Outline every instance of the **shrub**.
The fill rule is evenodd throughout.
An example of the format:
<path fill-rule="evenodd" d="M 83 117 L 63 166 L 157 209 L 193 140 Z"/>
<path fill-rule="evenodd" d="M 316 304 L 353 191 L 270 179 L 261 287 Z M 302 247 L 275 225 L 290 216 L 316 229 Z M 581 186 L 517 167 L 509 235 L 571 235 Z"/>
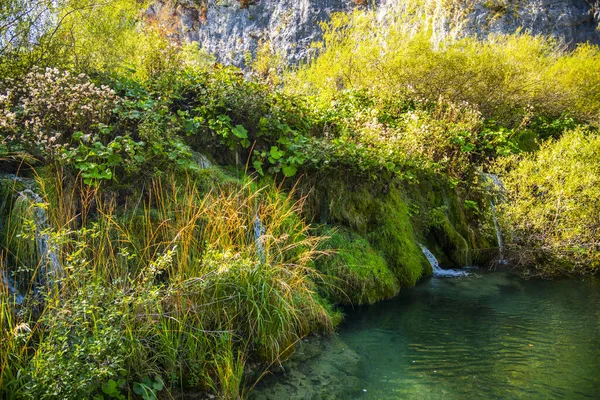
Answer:
<path fill-rule="evenodd" d="M 23 82 L 11 82 L 0 99 L 0 124 L 6 134 L 1 141 L 13 152 L 25 151 L 47 164 L 61 164 L 82 174 L 86 184 L 95 185 L 102 181 L 118 181 L 167 169 L 194 169 L 195 165 L 191 160 L 191 151 L 175 134 L 178 127 L 172 123 L 165 105 L 150 98 L 147 92 L 128 81 L 121 81 L 121 86 L 114 85 L 121 90 L 126 86 L 127 96 L 118 96 L 114 90 L 105 85 L 96 85 L 84 74 L 75 75 L 69 72 L 49 68 L 44 71 L 34 69 L 24 77 Z"/>
<path fill-rule="evenodd" d="M 33 155 L 55 159 L 61 156 L 61 150 L 68 149 L 72 143 L 74 134 L 80 131 L 81 135 L 96 136 L 87 140 L 96 141 L 100 133 L 98 127 L 109 122 L 118 100 L 113 90 L 105 86 L 97 87 L 84 74 L 74 75 L 67 71 L 48 68 L 44 71 L 35 69 L 26 75 L 23 81 L 9 86 L 0 99 L 3 113 L 0 117 L 0 124 L 7 134 L 3 141 L 22 147 Z"/>
<path fill-rule="evenodd" d="M 596 123 L 600 104 L 596 95 L 599 77 L 592 72 L 598 70 L 599 54 L 597 46 L 583 45 L 572 53 L 564 52 L 553 40 L 526 34 L 492 35 L 485 39 L 471 38 L 453 39 L 451 35 L 441 41 L 434 37 L 430 19 L 423 15 L 426 5 L 414 3 L 415 10 L 403 5 L 396 11 L 391 11 L 383 18 L 374 11 L 356 11 L 351 14 L 337 14 L 324 27 L 324 42 L 317 44 L 318 54 L 310 63 L 290 73 L 287 80 L 289 90 L 299 93 L 313 94 L 329 100 L 335 99 L 341 89 L 364 89 L 382 99 L 424 99 L 434 102 L 441 96 L 457 104 L 466 102 L 480 111 L 485 118 L 493 118 L 511 129 L 527 122 L 531 112 L 556 117 L 566 111 L 578 119 Z"/>
<path fill-rule="evenodd" d="M 600 166 L 598 155 L 600 150 L 600 138 L 597 133 L 581 128 L 563 134 L 562 138 L 545 142 L 537 153 L 511 158 L 503 162 L 504 171 L 502 178 L 507 197 L 506 202 L 501 205 L 502 223 L 507 241 L 523 253 L 522 261 L 532 274 L 551 275 L 565 273 L 588 274 L 597 272 L 600 265 L 600 251 L 598 247 L 600 227 L 600 194 L 599 188 Z"/>

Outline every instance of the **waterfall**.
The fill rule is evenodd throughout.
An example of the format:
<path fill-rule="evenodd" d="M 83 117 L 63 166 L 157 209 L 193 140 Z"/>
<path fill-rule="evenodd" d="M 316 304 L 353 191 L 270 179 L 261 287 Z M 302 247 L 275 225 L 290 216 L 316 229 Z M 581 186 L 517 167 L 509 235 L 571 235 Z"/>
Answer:
<path fill-rule="evenodd" d="M 36 246 L 39 257 L 40 273 L 41 279 L 38 281 L 41 286 L 45 285 L 52 286 L 54 280 L 59 278 L 62 274 L 62 266 L 60 262 L 54 245 L 50 243 L 48 233 L 48 218 L 46 210 L 42 205 L 44 203 L 42 198 L 31 189 L 26 189 L 18 193 L 18 200 L 23 201 L 29 201 L 33 208 L 33 216 L 35 227 L 35 238 Z"/>
<path fill-rule="evenodd" d="M 468 272 L 456 270 L 450 269 L 443 269 L 439 266 L 439 262 L 430 250 L 426 248 L 423 244 L 419 244 L 420 247 L 423 253 L 428 260 L 432 267 L 433 271 L 433 276 L 440 277 L 455 277 L 468 276 Z"/>
<path fill-rule="evenodd" d="M 260 218 L 257 214 L 254 220 L 254 238 L 258 254 L 263 264 L 266 262 L 266 258 L 263 239 L 262 237 L 266 231 L 264 227 L 261 224 Z"/>
<path fill-rule="evenodd" d="M 24 299 L 23 295 L 21 295 L 16 287 L 10 280 L 8 276 L 0 269 L 0 272 L 1 282 L 5 285 L 8 290 L 8 292 L 14 296 L 14 300 L 17 305 L 21 305 L 23 303 Z"/>
<path fill-rule="evenodd" d="M 499 251 L 499 255 L 498 264 L 506 264 L 506 260 L 504 258 L 504 252 L 502 235 L 500 227 L 498 221 L 496 210 L 496 205 L 492 195 L 489 198 L 490 209 L 492 214 L 494 226 L 496 234 L 498 247 Z M 505 189 L 499 177 L 494 174 L 484 173 L 483 175 L 484 179 L 492 183 L 494 190 L 500 193 L 504 193 Z"/>

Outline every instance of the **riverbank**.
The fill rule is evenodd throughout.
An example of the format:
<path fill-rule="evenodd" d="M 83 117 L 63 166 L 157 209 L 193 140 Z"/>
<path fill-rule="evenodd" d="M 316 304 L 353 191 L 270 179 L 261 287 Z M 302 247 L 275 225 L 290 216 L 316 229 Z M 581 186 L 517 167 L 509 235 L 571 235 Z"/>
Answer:
<path fill-rule="evenodd" d="M 528 277 L 587 276 L 599 273 L 600 142 L 598 132 L 600 50 L 587 44 L 568 51 L 549 39 L 526 34 L 435 41 L 427 24 L 407 25 L 414 14 L 393 14 L 386 25 L 369 9 L 332 17 L 310 63 L 282 68 L 276 54 L 259 54 L 246 71 L 214 63 L 198 46 L 177 41 L 169 6 L 148 15 L 149 2 L 116 0 L 106 3 L 71 1 L 41 3 L 43 19 L 36 19 L 17 1 L 0 18 L 24 29 L 13 31 L 0 21 L 0 33 L 16 34 L 0 42 L 0 364 L 0 396 L 10 399 L 157 398 L 183 392 L 238 400 L 247 396 L 260 374 L 289 358 L 304 337 L 331 334 L 342 321 L 344 307 L 375 304 L 400 296 L 433 274 L 464 275 L 450 270 L 472 265 L 505 265 Z M 322 343 L 307 351 L 326 361 L 317 381 L 323 390 L 354 387 L 355 362 L 338 345 Z M 346 383 L 337 384 L 326 377 L 346 362 Z M 308 386 L 310 371 L 301 370 L 298 394 Z"/>

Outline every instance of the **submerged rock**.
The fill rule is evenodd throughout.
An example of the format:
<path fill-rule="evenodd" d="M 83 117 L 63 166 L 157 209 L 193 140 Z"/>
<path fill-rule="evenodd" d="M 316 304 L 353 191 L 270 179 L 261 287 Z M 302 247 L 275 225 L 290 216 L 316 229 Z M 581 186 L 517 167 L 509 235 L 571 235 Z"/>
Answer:
<path fill-rule="evenodd" d="M 341 399 L 360 391 L 359 368 L 360 359 L 357 353 L 351 349 L 337 337 L 328 337 L 324 338 L 312 337 L 299 343 L 293 356 L 285 362 L 281 370 L 262 379 L 250 395 L 250 400 L 276 400 L 283 399 L 290 400 L 313 399 Z"/>

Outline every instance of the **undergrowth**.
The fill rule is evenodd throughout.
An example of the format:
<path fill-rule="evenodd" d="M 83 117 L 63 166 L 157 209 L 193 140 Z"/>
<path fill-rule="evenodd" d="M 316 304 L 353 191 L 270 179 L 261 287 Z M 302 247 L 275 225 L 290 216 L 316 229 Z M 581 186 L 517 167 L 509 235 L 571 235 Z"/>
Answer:
<path fill-rule="evenodd" d="M 125 396 L 144 389 L 156 391 L 148 382 L 163 382 L 169 391 L 190 388 L 201 391 L 214 391 L 227 398 L 239 398 L 248 382 L 247 361 L 262 361 L 266 366 L 285 357 L 298 339 L 312 332 L 330 332 L 340 319 L 316 293 L 317 272 L 311 267 L 320 238 L 309 234 L 307 226 L 296 215 L 302 205 L 271 187 L 258 187 L 251 182 L 222 185 L 202 194 L 192 178 L 179 185 L 173 178 L 163 177 L 152 180 L 152 186 L 143 200 L 117 208 L 117 198 L 90 186 L 55 187 L 59 198 L 67 198 L 81 188 L 86 192 L 76 195 L 83 201 L 77 209 L 71 204 L 54 204 L 47 209 L 52 219 L 43 233 L 56 251 L 61 265 L 61 278 L 51 281 L 45 276 L 46 287 L 36 284 L 35 275 L 50 270 L 37 255 L 39 248 L 30 249 L 39 264 L 27 264 L 5 247 L 2 275 L 12 278 L 11 273 L 21 269 L 20 276 L 29 275 L 32 286 L 21 305 L 15 306 L 11 294 L 4 290 L 1 295 L 1 391 L 10 398 L 88 398 L 92 396 L 110 396 L 107 391 L 115 389 Z M 27 213 L 23 213 L 20 223 L 27 227 Z M 255 224 L 260 224 L 259 238 L 255 237 Z M 24 229 L 7 235 L 26 235 Z"/>

